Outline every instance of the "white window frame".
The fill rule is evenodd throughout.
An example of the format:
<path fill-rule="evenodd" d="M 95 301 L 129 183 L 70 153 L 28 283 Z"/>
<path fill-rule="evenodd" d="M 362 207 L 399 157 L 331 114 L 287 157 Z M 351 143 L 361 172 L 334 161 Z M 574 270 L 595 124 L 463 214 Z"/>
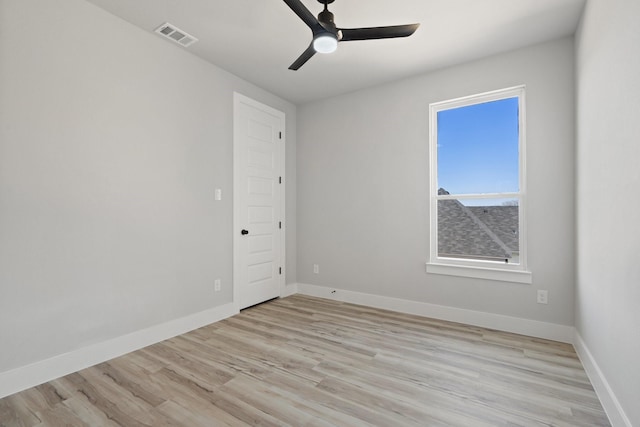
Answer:
<path fill-rule="evenodd" d="M 430 133 L 429 144 L 430 166 L 430 253 L 429 260 L 426 264 L 427 273 L 441 274 L 529 284 L 532 283 L 532 274 L 527 268 L 527 232 L 526 209 L 526 138 L 525 85 L 513 87 L 429 104 L 429 123 Z M 499 193 L 488 193 L 468 195 L 438 195 L 438 164 L 437 139 L 438 135 L 437 120 L 439 112 L 462 107 L 495 101 L 514 97 L 518 97 L 519 115 L 519 192 Z M 438 257 L 438 200 L 457 199 L 499 199 L 510 198 L 517 199 L 519 203 L 519 230 L 520 260 L 519 264 L 511 264 L 493 261 L 470 259 L 459 259 Z"/>

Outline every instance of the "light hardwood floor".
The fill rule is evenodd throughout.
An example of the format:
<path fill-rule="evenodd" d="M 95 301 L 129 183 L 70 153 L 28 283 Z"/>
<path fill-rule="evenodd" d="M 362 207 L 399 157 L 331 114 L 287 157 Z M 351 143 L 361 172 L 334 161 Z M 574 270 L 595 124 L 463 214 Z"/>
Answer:
<path fill-rule="evenodd" d="M 601 426 L 610 425 L 572 346 L 561 343 L 316 298 L 296 295 L 247 309 L 236 316 L 0 400 L 0 426 L 246 426 L 413 426 Z"/>

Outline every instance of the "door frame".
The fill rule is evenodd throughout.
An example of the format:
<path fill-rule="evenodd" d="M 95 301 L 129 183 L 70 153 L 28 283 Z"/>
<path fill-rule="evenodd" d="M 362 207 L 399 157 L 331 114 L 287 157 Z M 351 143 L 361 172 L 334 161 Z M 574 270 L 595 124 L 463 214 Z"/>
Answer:
<path fill-rule="evenodd" d="M 285 208 L 286 190 L 285 162 L 286 158 L 286 114 L 283 112 L 239 93 L 234 91 L 233 98 L 233 231 L 233 304 L 236 310 L 240 310 L 240 285 L 238 281 L 240 265 L 238 261 L 241 235 L 240 230 L 242 226 L 239 221 L 241 210 L 238 202 L 240 192 L 247 189 L 240 189 L 238 185 L 240 173 L 239 157 L 237 153 L 239 146 L 238 137 L 239 133 L 237 127 L 239 123 L 238 117 L 240 104 L 245 104 L 258 109 L 282 119 L 282 129 L 280 141 L 277 152 L 279 158 L 278 175 L 283 179 L 279 185 L 279 201 L 280 219 L 282 226 L 280 233 L 279 251 L 280 265 L 283 273 L 278 276 L 279 292 L 279 298 L 286 294 L 286 233 L 287 225 Z"/>

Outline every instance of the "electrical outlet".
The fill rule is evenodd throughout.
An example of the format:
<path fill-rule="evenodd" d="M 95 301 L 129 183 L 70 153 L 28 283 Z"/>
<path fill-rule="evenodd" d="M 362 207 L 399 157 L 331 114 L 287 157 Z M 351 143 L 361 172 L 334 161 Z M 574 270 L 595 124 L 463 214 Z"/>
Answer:
<path fill-rule="evenodd" d="M 538 290 L 537 293 L 537 303 L 540 304 L 548 304 L 548 291 L 546 290 Z"/>
<path fill-rule="evenodd" d="M 218 189 L 215 189 L 215 200 L 218 201 L 222 200 L 222 190 L 220 188 L 216 188 Z"/>
<path fill-rule="evenodd" d="M 214 290 L 215 292 L 219 292 L 221 289 L 221 279 L 215 279 L 214 284 Z"/>
<path fill-rule="evenodd" d="M 318 264 L 314 264 L 313 266 L 313 270 L 314 274 L 319 274 L 319 266 Z"/>

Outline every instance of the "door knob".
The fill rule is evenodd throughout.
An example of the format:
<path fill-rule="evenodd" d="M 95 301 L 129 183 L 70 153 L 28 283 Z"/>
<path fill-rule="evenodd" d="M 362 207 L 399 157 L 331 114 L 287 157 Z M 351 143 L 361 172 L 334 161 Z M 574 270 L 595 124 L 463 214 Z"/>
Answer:
<path fill-rule="evenodd" d="M 246 235 L 249 234 L 249 231 L 245 229 L 244 228 L 241 232 L 242 235 Z"/>

